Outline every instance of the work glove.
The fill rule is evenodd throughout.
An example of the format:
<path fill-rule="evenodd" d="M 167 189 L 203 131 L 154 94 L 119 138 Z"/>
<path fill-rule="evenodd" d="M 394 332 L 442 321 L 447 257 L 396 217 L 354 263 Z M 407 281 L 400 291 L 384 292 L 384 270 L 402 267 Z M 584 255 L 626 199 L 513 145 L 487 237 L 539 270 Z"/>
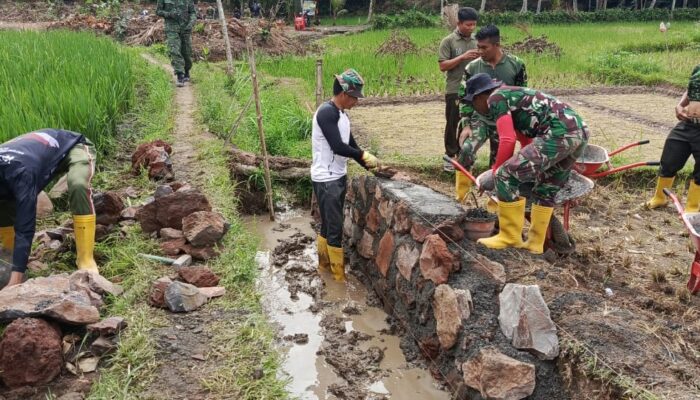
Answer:
<path fill-rule="evenodd" d="M 379 166 L 379 161 L 375 156 L 370 153 L 366 151 L 364 151 L 362 157 L 362 162 L 363 160 L 365 166 L 368 170 L 372 170 L 378 168 Z"/>
<path fill-rule="evenodd" d="M 480 192 L 487 191 L 493 191 L 495 188 L 495 181 L 493 171 L 490 169 L 484 172 L 477 177 L 477 182 Z"/>

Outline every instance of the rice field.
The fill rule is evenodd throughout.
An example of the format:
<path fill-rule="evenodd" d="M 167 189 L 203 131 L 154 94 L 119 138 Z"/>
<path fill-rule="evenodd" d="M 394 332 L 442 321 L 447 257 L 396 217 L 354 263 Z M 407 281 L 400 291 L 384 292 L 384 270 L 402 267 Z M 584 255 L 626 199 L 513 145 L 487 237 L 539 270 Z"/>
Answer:
<path fill-rule="evenodd" d="M 529 31 L 535 37 L 545 35 L 562 49 L 562 56 L 525 53 L 518 55 L 526 61 L 531 86 L 542 88 L 574 88 L 608 84 L 666 84 L 684 86 L 692 68 L 698 61 L 697 53 L 700 48 L 700 25 L 689 22 L 673 22 L 672 27 L 665 35 L 658 31 L 658 23 L 620 23 L 530 26 Z M 356 68 L 366 80 L 366 90 L 369 95 L 385 96 L 441 93 L 444 89 L 444 78 L 437 66 L 437 50 L 440 40 L 449 32 L 443 28 L 418 28 L 405 30 L 418 49 L 417 54 L 406 55 L 403 63 L 394 55 L 377 55 L 376 51 L 391 31 L 370 31 L 350 36 L 338 36 L 325 39 L 321 42 L 324 65 L 324 82 L 330 82 L 333 74 L 350 67 Z M 260 68 L 271 76 L 301 78 L 311 88 L 315 80 L 314 76 L 316 56 L 288 56 L 277 58 L 266 58 Z M 513 26 L 505 26 L 501 28 L 504 46 L 526 38 L 527 33 Z M 665 51 L 665 44 L 679 41 L 692 43 L 685 50 Z M 627 46 L 654 51 L 619 52 Z"/>
<path fill-rule="evenodd" d="M 135 76 L 132 70 L 132 55 L 109 39 L 96 37 L 92 34 L 59 31 L 43 32 L 28 32 L 0 31 L 0 96 L 3 100 L 3 105 L 0 109 L 0 143 L 29 131 L 48 127 L 66 129 L 83 133 L 95 143 L 99 150 L 103 151 L 110 147 L 120 116 L 133 104 Z"/>

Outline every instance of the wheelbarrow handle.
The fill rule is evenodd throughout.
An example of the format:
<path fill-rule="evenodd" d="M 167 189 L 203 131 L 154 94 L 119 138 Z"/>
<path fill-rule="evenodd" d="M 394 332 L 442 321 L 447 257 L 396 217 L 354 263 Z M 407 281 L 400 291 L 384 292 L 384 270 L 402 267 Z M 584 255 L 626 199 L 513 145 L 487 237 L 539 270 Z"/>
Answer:
<path fill-rule="evenodd" d="M 448 162 L 449 162 L 460 172 L 467 176 L 477 187 L 478 189 L 479 185 L 477 179 L 457 161 L 446 155 L 443 155 L 443 159 Z"/>
<path fill-rule="evenodd" d="M 649 161 L 645 163 L 647 164 L 645 165 L 650 166 L 658 166 L 660 165 L 660 161 Z"/>
<path fill-rule="evenodd" d="M 643 140 L 641 141 L 635 142 L 627 144 L 609 153 L 608 156 L 611 157 L 621 152 L 633 147 L 650 143 L 650 141 L 648 140 Z"/>
<path fill-rule="evenodd" d="M 650 142 L 650 140 L 646 139 L 644 140 L 640 140 L 642 141 L 637 142 L 637 145 L 642 145 L 649 144 Z"/>
<path fill-rule="evenodd" d="M 677 197 L 672 191 L 667 188 L 663 188 L 663 193 L 670 198 L 676 208 L 678 212 L 681 216 L 685 212 L 684 208 Z"/>

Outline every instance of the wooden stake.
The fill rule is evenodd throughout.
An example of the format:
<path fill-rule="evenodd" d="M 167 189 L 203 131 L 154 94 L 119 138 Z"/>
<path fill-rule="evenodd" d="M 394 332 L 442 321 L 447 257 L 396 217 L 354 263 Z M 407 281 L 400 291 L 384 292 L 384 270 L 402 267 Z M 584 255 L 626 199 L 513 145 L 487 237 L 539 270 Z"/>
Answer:
<path fill-rule="evenodd" d="M 258 127 L 262 154 L 265 179 L 265 185 L 267 193 L 270 216 L 270 221 L 275 221 L 271 181 L 268 156 L 266 146 L 263 124 L 262 112 L 257 77 L 255 56 L 250 36 L 246 35 L 246 43 L 251 73 L 251 78 L 253 89 L 253 93 L 255 101 Z"/>
<path fill-rule="evenodd" d="M 232 127 L 232 129 L 226 139 L 226 144 L 229 144 L 236 133 L 238 128 L 244 117 L 247 111 L 252 103 L 254 99 L 254 95 L 251 95 Z"/>
<path fill-rule="evenodd" d="M 217 0 L 217 4 L 220 22 L 222 27 L 222 34 L 224 39 L 226 51 L 227 61 L 227 74 L 230 75 L 233 73 L 233 59 L 230 41 L 228 33 L 227 21 L 226 20 L 222 3 L 222 0 Z"/>
<path fill-rule="evenodd" d="M 316 109 L 320 106 L 323 101 L 323 82 L 322 69 L 323 59 L 317 59 L 316 62 Z"/>

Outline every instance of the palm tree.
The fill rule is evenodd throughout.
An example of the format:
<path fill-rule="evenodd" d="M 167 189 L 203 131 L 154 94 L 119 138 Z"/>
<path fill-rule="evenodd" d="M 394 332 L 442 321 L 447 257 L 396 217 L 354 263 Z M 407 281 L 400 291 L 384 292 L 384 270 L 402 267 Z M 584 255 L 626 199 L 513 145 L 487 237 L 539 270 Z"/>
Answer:
<path fill-rule="evenodd" d="M 333 23 L 334 27 L 336 25 L 336 21 L 337 15 L 343 8 L 345 4 L 345 0 L 330 0 L 332 14 L 333 16 Z"/>

